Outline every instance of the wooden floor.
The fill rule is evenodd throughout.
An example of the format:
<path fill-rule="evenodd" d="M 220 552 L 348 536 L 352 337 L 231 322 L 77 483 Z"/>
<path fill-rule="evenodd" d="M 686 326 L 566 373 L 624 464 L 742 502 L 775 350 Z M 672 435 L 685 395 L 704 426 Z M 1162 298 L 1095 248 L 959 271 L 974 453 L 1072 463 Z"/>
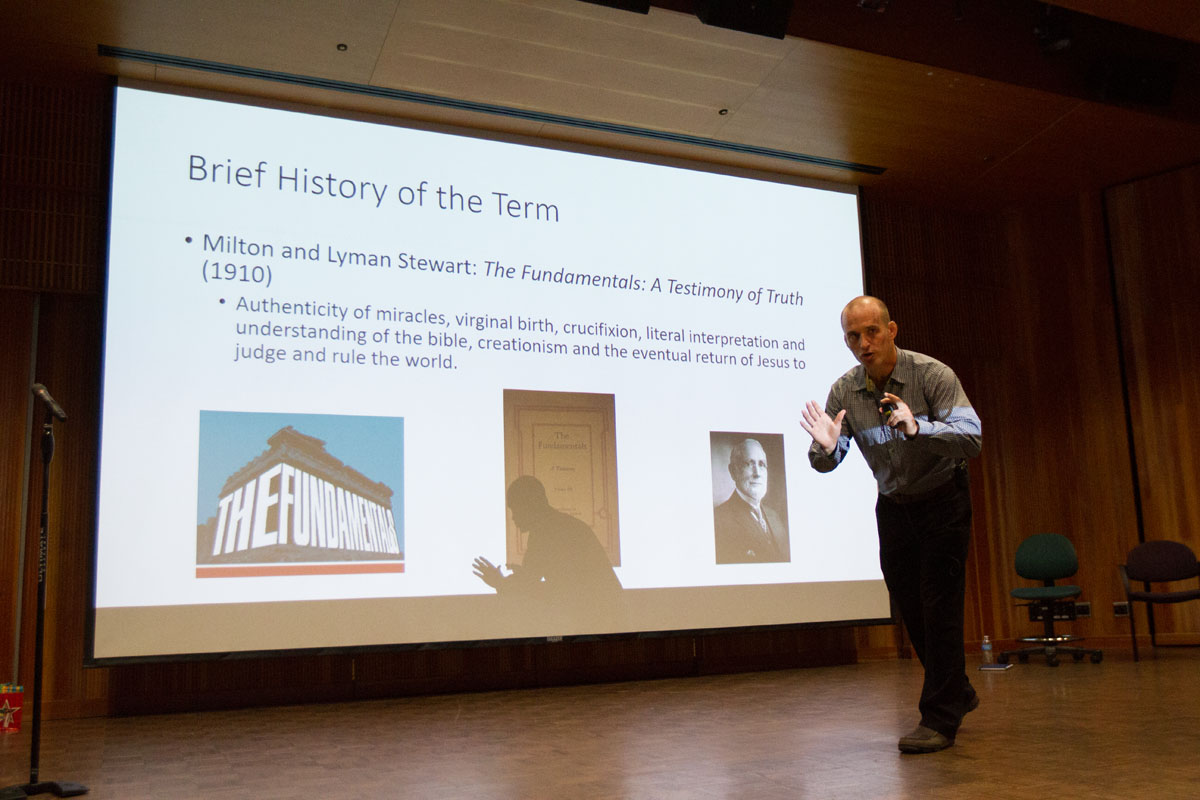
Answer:
<path fill-rule="evenodd" d="M 1117 651 L 1100 664 L 1066 662 L 1054 669 L 1037 660 L 996 674 L 970 671 L 983 703 L 965 722 L 954 748 L 931 755 L 901 756 L 895 740 L 915 725 L 920 669 L 913 661 L 870 662 L 854 666 L 632 683 L 182 715 L 44 722 L 40 779 L 84 783 L 94 800 L 178 800 L 226 798 L 711 798 L 1022 798 L 1084 796 L 1090 799 L 1200 798 L 1200 649 L 1161 649 L 1139 663 Z M 28 725 L 23 732 L 0 737 L 0 787 L 29 780 Z"/>

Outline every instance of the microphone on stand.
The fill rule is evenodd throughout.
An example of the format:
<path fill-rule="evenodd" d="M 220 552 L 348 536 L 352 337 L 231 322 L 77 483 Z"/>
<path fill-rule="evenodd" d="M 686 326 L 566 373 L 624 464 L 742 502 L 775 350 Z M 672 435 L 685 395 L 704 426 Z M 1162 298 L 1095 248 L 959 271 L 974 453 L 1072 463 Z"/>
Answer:
<path fill-rule="evenodd" d="M 65 421 L 67 416 L 61 407 L 53 398 L 49 393 L 45 386 L 39 383 L 35 383 L 31 385 L 33 394 L 41 400 L 55 417 L 61 421 Z"/>

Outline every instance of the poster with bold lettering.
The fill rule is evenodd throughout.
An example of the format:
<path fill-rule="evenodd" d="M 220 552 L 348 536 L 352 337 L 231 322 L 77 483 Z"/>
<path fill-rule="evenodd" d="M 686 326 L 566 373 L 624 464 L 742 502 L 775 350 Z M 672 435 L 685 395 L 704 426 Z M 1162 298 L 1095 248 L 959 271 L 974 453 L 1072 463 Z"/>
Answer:
<path fill-rule="evenodd" d="M 403 505 L 403 419 L 391 418 L 295 414 L 201 411 L 200 418 L 196 577 L 233 577 L 404 572 Z"/>

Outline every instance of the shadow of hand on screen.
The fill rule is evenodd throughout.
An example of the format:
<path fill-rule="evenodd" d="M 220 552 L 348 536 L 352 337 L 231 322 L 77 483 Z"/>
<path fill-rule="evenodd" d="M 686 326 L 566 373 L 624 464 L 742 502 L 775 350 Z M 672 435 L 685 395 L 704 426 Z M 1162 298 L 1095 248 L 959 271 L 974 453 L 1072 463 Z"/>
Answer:
<path fill-rule="evenodd" d="M 499 566 L 494 564 L 484 557 L 480 556 L 475 559 L 472 564 L 473 574 L 482 580 L 488 585 L 497 590 L 501 588 L 505 579 L 503 572 Z"/>
<path fill-rule="evenodd" d="M 542 482 L 530 476 L 523 476 L 516 479 L 508 489 L 507 502 L 514 524 L 521 531 L 529 534 L 522 564 L 508 564 L 511 574 L 505 575 L 499 566 L 482 556 L 475 558 L 472 565 L 474 574 L 504 597 L 518 597 L 555 607 L 569 617 L 584 610 L 592 615 L 612 605 L 622 588 L 607 554 L 590 527 L 580 520 L 550 507 Z"/>

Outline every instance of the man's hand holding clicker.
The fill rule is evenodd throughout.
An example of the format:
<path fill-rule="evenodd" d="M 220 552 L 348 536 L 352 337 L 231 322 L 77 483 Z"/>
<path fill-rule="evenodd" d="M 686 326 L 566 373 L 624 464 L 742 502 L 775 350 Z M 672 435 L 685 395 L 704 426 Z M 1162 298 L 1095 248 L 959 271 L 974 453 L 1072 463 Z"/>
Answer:
<path fill-rule="evenodd" d="M 881 404 L 890 404 L 892 408 L 891 412 L 886 415 L 886 425 L 900 430 L 908 437 L 916 436 L 918 432 L 917 422 L 910 407 L 898 396 L 889 392 L 884 392 Z"/>

